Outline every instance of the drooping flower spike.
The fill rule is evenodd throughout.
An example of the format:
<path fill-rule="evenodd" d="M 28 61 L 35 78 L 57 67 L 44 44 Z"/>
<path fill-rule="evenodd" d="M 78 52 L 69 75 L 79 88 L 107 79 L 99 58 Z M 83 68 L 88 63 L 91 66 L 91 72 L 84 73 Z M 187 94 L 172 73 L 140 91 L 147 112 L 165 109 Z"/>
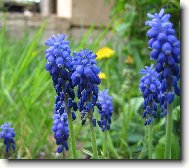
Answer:
<path fill-rule="evenodd" d="M 152 67 L 144 67 L 147 69 L 143 69 L 139 72 L 144 75 L 141 79 L 140 82 L 139 88 L 143 95 L 144 100 L 143 109 L 144 107 L 143 117 L 145 120 L 144 125 L 149 125 L 152 121 L 152 119 L 157 117 L 157 103 L 159 103 L 159 99 L 160 89 L 161 85 L 159 79 L 159 75 L 155 70 L 153 67 L 153 65 L 150 66 Z"/>
<path fill-rule="evenodd" d="M 69 137 L 69 133 L 67 117 L 68 113 L 66 110 L 65 105 L 66 103 L 67 108 L 72 109 L 76 111 L 77 109 L 77 103 L 73 101 L 75 97 L 74 88 L 71 78 L 72 72 L 73 71 L 72 58 L 70 54 L 71 52 L 69 45 L 69 41 L 66 41 L 66 35 L 62 34 L 58 34 L 57 36 L 53 36 L 47 40 L 45 44 L 50 47 L 46 50 L 46 58 L 47 62 L 46 65 L 46 69 L 50 74 L 52 78 L 54 87 L 57 94 L 53 119 L 54 120 L 52 130 L 54 133 L 54 137 L 58 146 L 57 152 L 60 153 L 64 150 L 68 150 L 69 148 L 67 142 L 67 141 Z M 75 113 L 72 110 L 72 119 L 75 119 L 76 117 Z"/>
<path fill-rule="evenodd" d="M 155 13 L 154 15 L 150 14 L 146 14 L 151 20 L 145 22 L 145 25 L 150 26 L 151 28 L 147 33 L 147 37 L 151 37 L 148 43 L 149 48 L 153 49 L 152 50 L 150 56 L 151 60 L 156 60 L 156 65 L 155 70 L 159 73 L 159 77 L 161 84 L 161 100 L 160 102 L 162 111 L 161 115 L 162 117 L 168 113 L 167 109 L 168 103 L 172 103 L 174 99 L 174 95 L 176 94 L 180 97 L 180 88 L 178 82 L 180 78 L 180 43 L 176 36 L 176 33 L 170 20 L 171 15 L 169 14 L 164 14 L 164 9 L 161 9 L 160 13 Z"/>
<path fill-rule="evenodd" d="M 56 97 L 55 108 L 53 118 L 53 125 L 52 130 L 54 133 L 54 137 L 56 140 L 56 144 L 58 145 L 57 152 L 60 153 L 64 150 L 68 151 L 67 150 L 69 149 L 68 144 L 69 133 L 68 124 L 67 118 L 68 118 L 67 114 L 65 110 L 65 107 L 64 102 L 62 102 L 60 97 L 58 96 Z"/>
<path fill-rule="evenodd" d="M 5 124 L 4 122 L 4 124 L 0 126 L 1 131 L 0 134 L 0 139 L 1 137 L 4 141 L 5 147 L 6 145 L 5 149 L 5 152 L 9 152 L 11 148 L 14 150 L 15 150 L 15 141 L 14 139 L 15 135 L 14 128 L 11 127 L 11 124 L 6 122 Z"/>
<path fill-rule="evenodd" d="M 96 54 L 95 54 L 87 49 L 86 50 L 82 50 L 79 52 L 74 52 L 74 58 L 73 62 L 74 66 L 74 72 L 71 77 L 74 86 L 78 86 L 77 95 L 79 99 L 78 108 L 81 113 L 82 126 L 83 125 L 84 125 L 86 121 L 86 114 L 91 111 L 93 112 L 94 110 L 94 105 L 99 106 L 96 103 L 98 96 L 98 86 L 101 82 L 99 76 L 97 75 L 101 72 L 100 71 L 99 67 L 97 67 L 95 57 L 96 59 Z M 96 119 L 92 118 L 94 127 L 96 124 Z"/>
<path fill-rule="evenodd" d="M 100 109 L 100 104 L 96 103 L 98 96 L 98 86 L 101 82 L 99 77 L 100 69 L 97 67 L 95 57 L 96 59 L 96 54 L 95 54 L 87 49 L 86 50 L 82 50 L 79 52 L 74 52 L 73 55 L 73 73 L 71 77 L 73 83 L 74 84 L 72 85 L 77 87 L 77 96 L 79 100 L 78 104 L 78 108 L 81 113 L 81 117 L 82 125 L 84 125 L 88 117 L 88 119 L 90 127 L 92 146 L 93 154 L 94 159 L 98 159 L 98 154 L 96 142 L 96 136 L 94 127 L 96 126 L 96 119 L 95 119 L 93 114 L 94 110 L 95 105 L 96 106 Z"/>
<path fill-rule="evenodd" d="M 99 94 L 98 98 L 98 102 L 101 106 L 101 110 L 100 108 L 98 111 L 101 117 L 101 119 L 102 120 L 98 121 L 98 124 L 102 131 L 108 130 L 110 129 L 111 119 L 112 114 L 113 110 L 112 97 L 108 95 L 108 90 L 102 90 L 104 91 L 100 91 Z"/>

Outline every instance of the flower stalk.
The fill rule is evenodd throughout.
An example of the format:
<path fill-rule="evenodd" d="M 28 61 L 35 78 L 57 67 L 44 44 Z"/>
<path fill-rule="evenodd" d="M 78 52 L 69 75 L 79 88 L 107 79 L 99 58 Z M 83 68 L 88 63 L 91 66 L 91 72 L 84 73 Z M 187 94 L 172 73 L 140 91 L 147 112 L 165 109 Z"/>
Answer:
<path fill-rule="evenodd" d="M 92 145 L 93 155 L 93 159 L 98 159 L 98 154 L 96 140 L 96 135 L 93 122 L 93 112 L 91 108 L 88 114 L 88 117 L 90 126 L 91 138 Z M 92 102 L 91 101 L 92 94 L 89 94 L 88 98 L 88 102 Z"/>
<path fill-rule="evenodd" d="M 89 114 L 89 121 L 90 125 L 91 139 L 92 145 L 93 155 L 93 159 L 98 159 L 98 154 L 97 150 L 96 137 L 95 131 L 92 121 L 92 116 L 90 115 L 92 115 L 90 111 Z"/>
<path fill-rule="evenodd" d="M 103 90 L 99 92 L 98 99 L 98 103 L 100 107 L 98 111 L 99 115 L 100 113 L 101 119 L 101 120 L 97 122 L 99 126 L 104 134 L 103 141 L 103 159 L 106 159 L 107 151 L 107 133 L 109 129 L 110 131 L 111 119 L 113 111 L 113 107 L 112 98 L 110 95 L 109 97 L 108 90 Z"/>
<path fill-rule="evenodd" d="M 151 19 L 147 21 L 146 20 L 145 25 L 151 27 L 146 34 L 150 39 L 148 42 L 148 46 L 152 49 L 150 56 L 151 59 L 156 61 L 156 65 L 155 70 L 159 73 L 159 77 L 161 84 L 161 91 L 159 95 L 159 103 L 161 108 L 161 112 L 160 117 L 167 116 L 166 131 L 166 140 L 164 158 L 169 160 L 171 157 L 171 145 L 172 127 L 173 123 L 172 114 L 172 110 L 173 102 L 175 98 L 175 95 L 180 96 L 180 88 L 179 84 L 180 76 L 180 42 L 176 36 L 176 32 L 170 20 L 171 14 L 166 14 L 164 9 L 161 9 L 159 13 L 152 14 L 148 13 L 147 16 Z"/>
<path fill-rule="evenodd" d="M 152 145 L 153 133 L 152 128 L 153 130 L 152 125 L 151 123 L 148 127 L 148 159 L 152 159 Z"/>
<path fill-rule="evenodd" d="M 77 159 L 76 143 L 75 139 L 74 128 L 73 129 L 72 115 L 71 110 L 72 109 L 68 108 L 67 103 L 68 105 L 68 101 L 67 96 L 65 100 L 65 105 L 68 117 L 68 124 L 70 133 L 70 137 L 68 138 L 70 138 L 71 146 L 72 157 L 75 159 Z"/>
<path fill-rule="evenodd" d="M 171 159 L 171 142 L 172 138 L 171 140 L 172 132 L 172 126 L 173 122 L 172 115 L 172 104 L 168 104 L 168 113 L 167 117 L 166 132 L 166 139 L 165 150 L 164 159 Z"/>
<path fill-rule="evenodd" d="M 101 82 L 100 78 L 99 77 L 100 69 L 96 64 L 96 59 L 95 61 L 96 56 L 97 55 L 87 49 L 86 50 L 82 50 L 79 52 L 74 52 L 73 55 L 73 65 L 74 63 L 73 69 L 73 73 L 71 77 L 73 85 L 73 86 L 77 86 L 77 96 L 79 100 L 78 105 L 78 109 L 81 113 L 81 116 L 82 126 L 86 124 L 86 120 L 88 117 L 90 127 L 92 144 L 93 156 L 94 159 L 98 159 L 98 155 L 96 141 L 95 126 L 96 128 L 96 120 L 93 115 L 95 105 L 99 108 L 99 107 L 96 102 L 98 97 L 98 86 Z"/>
<path fill-rule="evenodd" d="M 106 159 L 107 157 L 107 130 L 105 130 L 104 133 L 104 137 L 103 141 L 104 139 L 103 144 L 103 152 L 104 158 L 102 159 Z"/>

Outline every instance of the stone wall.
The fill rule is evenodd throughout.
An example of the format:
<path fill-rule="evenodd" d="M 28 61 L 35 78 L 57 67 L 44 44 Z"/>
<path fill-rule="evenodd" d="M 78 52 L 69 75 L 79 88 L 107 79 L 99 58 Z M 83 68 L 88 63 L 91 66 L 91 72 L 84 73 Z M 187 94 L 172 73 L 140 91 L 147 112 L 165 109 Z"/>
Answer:
<path fill-rule="evenodd" d="M 6 20 L 8 35 L 15 39 L 19 39 L 23 34 L 25 30 L 31 35 L 31 38 L 34 33 L 47 18 L 48 23 L 45 29 L 44 35 L 42 41 L 43 42 L 49 37 L 53 34 L 64 33 L 78 41 L 81 39 L 91 25 L 94 24 L 95 28 L 91 35 L 89 40 L 91 41 L 97 37 L 104 29 L 109 23 L 109 19 L 110 7 L 106 4 L 104 4 L 104 0 L 73 0 L 72 4 L 73 8 L 72 18 L 70 19 L 60 18 L 55 15 L 57 14 L 52 14 L 48 16 L 43 16 L 39 14 L 34 14 L 31 16 L 25 16 L 24 14 L 16 13 L 6 13 Z M 104 39 L 102 44 L 111 39 L 111 32 L 109 32 Z M 3 24 L 2 18 L 4 14 L 0 12 L 0 28 Z"/>
<path fill-rule="evenodd" d="M 97 26 L 101 26 L 101 25 L 105 26 L 108 25 L 109 21 L 109 17 L 111 10 L 112 5 L 112 1 L 98 0 L 72 0 L 72 24 L 75 25 L 80 25 L 89 26 L 93 24 L 94 24 Z"/>

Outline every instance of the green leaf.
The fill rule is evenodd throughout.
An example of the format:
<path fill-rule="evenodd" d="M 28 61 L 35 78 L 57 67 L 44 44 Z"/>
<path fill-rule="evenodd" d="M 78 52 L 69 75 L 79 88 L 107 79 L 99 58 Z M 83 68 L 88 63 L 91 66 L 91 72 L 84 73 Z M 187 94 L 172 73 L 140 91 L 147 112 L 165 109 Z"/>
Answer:
<path fill-rule="evenodd" d="M 173 119 L 177 121 L 180 120 L 180 105 L 176 107 L 173 109 Z"/>
<path fill-rule="evenodd" d="M 114 146 L 114 145 L 111 138 L 110 134 L 108 132 L 107 137 L 108 143 L 107 144 L 109 149 L 116 158 L 120 158 L 120 157 L 117 152 L 115 147 Z"/>
<path fill-rule="evenodd" d="M 171 149 L 171 159 L 180 159 L 180 150 L 179 139 L 176 135 L 172 133 Z M 159 142 L 156 146 L 155 151 L 156 155 L 156 159 L 164 159 L 165 144 L 166 140 L 166 135 L 164 135 L 159 141 Z"/>

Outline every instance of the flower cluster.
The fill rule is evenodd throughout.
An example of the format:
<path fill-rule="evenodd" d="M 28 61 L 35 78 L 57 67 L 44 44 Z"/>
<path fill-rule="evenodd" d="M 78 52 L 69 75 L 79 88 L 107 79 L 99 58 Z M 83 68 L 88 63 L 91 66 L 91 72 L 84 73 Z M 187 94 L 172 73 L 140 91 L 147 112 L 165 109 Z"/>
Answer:
<path fill-rule="evenodd" d="M 98 98 L 98 102 L 101 106 L 101 110 L 100 108 L 98 111 L 101 117 L 101 119 L 102 120 L 98 121 L 98 124 L 102 131 L 108 130 L 110 129 L 111 119 L 112 114 L 113 110 L 112 97 L 108 95 L 108 90 L 102 90 L 104 91 L 100 91 L 99 94 Z"/>
<path fill-rule="evenodd" d="M 46 65 L 46 69 L 50 74 L 52 78 L 53 82 L 53 84 L 58 95 L 59 95 L 62 90 L 65 93 L 69 94 L 70 97 L 74 99 L 74 95 L 73 88 L 71 80 L 72 68 L 72 58 L 70 54 L 71 52 L 69 45 L 69 42 L 65 40 L 66 36 L 63 34 L 58 34 L 57 36 L 53 36 L 47 40 L 45 44 L 50 47 L 46 50 L 46 58 L 47 62 Z"/>
<path fill-rule="evenodd" d="M 61 96 L 57 96 L 56 99 L 54 110 L 53 121 L 54 119 L 53 124 L 52 130 L 54 133 L 54 137 L 56 140 L 56 144 L 58 145 L 57 152 L 60 153 L 65 149 L 66 150 L 68 150 L 69 149 L 67 141 L 68 141 L 69 135 L 68 123 L 67 118 L 68 118 L 67 115 L 65 108 L 65 105 L 63 101 Z"/>
<path fill-rule="evenodd" d="M 159 78 L 159 74 L 154 70 L 153 65 L 151 67 L 147 67 L 146 65 L 146 69 L 143 69 L 139 72 L 142 74 L 144 74 L 145 75 L 141 78 L 139 87 L 141 92 L 143 93 L 144 102 L 143 107 L 144 107 L 143 118 L 145 118 L 145 125 L 149 125 L 152 121 L 153 116 L 155 119 L 157 116 L 157 103 L 159 103 L 159 96 L 161 84 L 158 78 Z"/>
<path fill-rule="evenodd" d="M 84 125 L 86 121 L 86 114 L 91 111 L 94 111 L 94 107 L 95 105 L 99 106 L 96 103 L 98 96 L 98 86 L 101 82 L 99 77 L 98 74 L 100 73 L 100 69 L 96 66 L 96 59 L 95 61 L 96 56 L 97 55 L 87 49 L 86 50 L 82 50 L 79 52 L 74 52 L 74 61 L 73 59 L 74 65 L 74 71 L 71 77 L 74 86 L 78 86 L 77 95 L 79 99 L 78 108 L 81 113 L 82 126 L 83 125 Z M 92 118 L 94 126 L 96 125 L 96 119 Z"/>
<path fill-rule="evenodd" d="M 73 131 L 69 130 L 68 124 L 72 124 L 70 120 L 70 115 L 72 115 L 72 120 L 76 119 L 75 111 L 79 110 L 81 113 L 81 117 L 82 125 L 84 125 L 88 116 L 91 125 L 92 123 L 95 128 L 96 124 L 96 120 L 93 116 L 94 108 L 96 105 L 98 109 L 101 116 L 101 121 L 98 121 L 98 125 L 100 126 L 103 131 L 110 129 L 111 119 L 113 108 L 111 101 L 111 97 L 107 95 L 108 90 L 101 93 L 100 94 L 99 102 L 97 102 L 98 96 L 98 86 L 101 82 L 100 77 L 100 70 L 96 63 L 96 54 L 95 54 L 87 49 L 79 52 L 73 52 L 73 56 L 71 56 L 71 51 L 69 46 L 69 42 L 65 40 L 66 36 L 59 34 L 48 39 L 45 44 L 50 47 L 46 51 L 46 69 L 50 74 L 52 78 L 54 87 L 57 94 L 54 109 L 53 121 L 53 125 L 52 129 L 57 146 L 58 144 L 57 152 L 60 153 L 65 150 L 69 149 L 67 141 L 68 141 L 69 133 L 72 138 Z M 77 87 L 77 91 L 76 94 L 78 99 L 78 103 L 74 102 L 75 96 L 74 88 Z M 108 50 L 108 57 L 113 54 L 112 51 Z"/>
<path fill-rule="evenodd" d="M 54 35 L 45 42 L 46 45 L 50 47 L 46 50 L 46 59 L 47 61 L 46 68 L 50 73 L 54 74 L 56 72 L 57 68 L 64 68 L 71 69 L 71 59 L 70 55 L 71 51 L 69 45 L 69 41 L 65 41 L 66 35 L 62 34 L 58 34 L 57 36 Z"/>
<path fill-rule="evenodd" d="M 4 123 L 1 127 L 0 125 L 1 130 L 0 134 L 0 138 L 4 139 L 4 144 L 6 145 L 5 152 L 9 152 L 9 148 L 10 150 L 11 146 L 14 151 L 15 149 L 15 145 L 14 136 L 15 138 L 14 128 L 11 128 L 11 124 L 9 123 Z"/>
<path fill-rule="evenodd" d="M 180 95 L 180 88 L 178 82 L 180 78 L 180 43 L 178 39 L 176 37 L 176 33 L 173 27 L 173 25 L 170 21 L 170 14 L 164 14 L 164 9 L 161 9 L 160 13 L 156 13 L 153 15 L 148 13 L 147 15 L 151 20 L 145 22 L 145 24 L 151 27 L 151 29 L 147 31 L 147 36 L 151 38 L 150 39 L 148 43 L 149 48 L 153 49 L 152 50 L 150 56 L 152 60 L 156 60 L 157 61 L 155 70 L 159 73 L 159 77 L 161 84 L 161 98 L 160 103 L 162 111 L 161 116 L 162 116 L 166 115 L 168 111 L 167 110 L 168 103 L 172 103 L 174 99 L 174 94 Z"/>
<path fill-rule="evenodd" d="M 64 149 L 68 151 L 68 146 L 67 142 L 69 135 L 67 116 L 68 115 L 66 110 L 65 105 L 70 109 L 77 110 L 77 104 L 74 100 L 75 96 L 74 90 L 74 86 L 72 85 L 71 74 L 72 76 L 73 67 L 72 62 L 71 51 L 69 45 L 69 41 L 65 40 L 66 36 L 63 34 L 58 34 L 57 36 L 53 36 L 47 40 L 45 44 L 50 47 L 46 50 L 46 58 L 47 62 L 46 65 L 46 69 L 50 74 L 52 78 L 54 87 L 56 91 L 57 94 L 53 119 L 54 119 L 52 131 L 54 132 L 54 136 L 56 140 L 57 145 L 59 145 L 58 149 L 57 150 L 60 154 Z M 72 118 L 75 119 L 76 117 L 75 113 L 72 110 Z"/>

